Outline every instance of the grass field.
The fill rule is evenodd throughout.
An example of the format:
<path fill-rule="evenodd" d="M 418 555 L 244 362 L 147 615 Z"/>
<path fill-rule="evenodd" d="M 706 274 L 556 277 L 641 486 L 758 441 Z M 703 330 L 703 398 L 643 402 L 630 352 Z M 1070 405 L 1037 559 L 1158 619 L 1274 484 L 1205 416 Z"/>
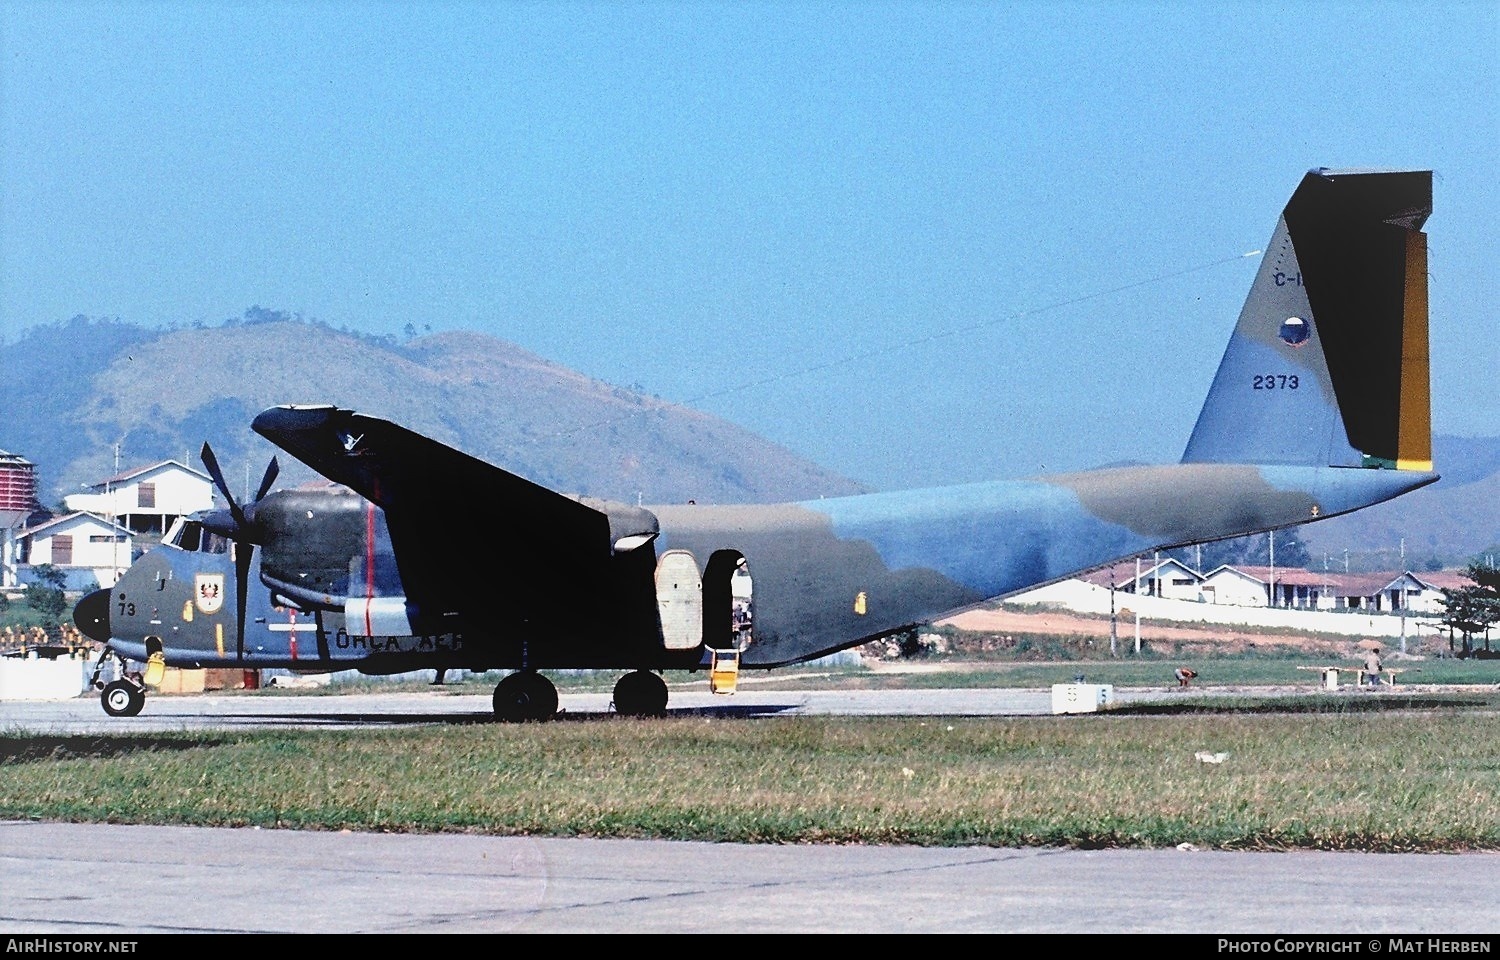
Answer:
<path fill-rule="evenodd" d="M 1273 661 L 1224 661 L 1223 682 L 1252 685 L 1255 677 L 1288 678 L 1309 688 L 1307 696 L 1206 695 L 1070 718 L 575 717 L 545 724 L 416 725 L 394 730 L 57 737 L 10 730 L 0 732 L 0 817 L 167 824 L 240 825 L 304 829 L 670 838 L 736 842 L 1109 847 L 1161 847 L 1186 843 L 1219 849 L 1500 850 L 1500 688 L 1484 685 L 1496 664 L 1465 662 L 1452 668 L 1474 685 L 1465 693 L 1416 684 L 1369 695 L 1318 696 L 1313 675 Z M 885 673 L 859 670 L 772 674 L 777 684 L 911 684 L 1036 686 L 1073 679 L 1078 665 L 999 665 Z M 1102 663 L 1085 667 L 1089 681 L 1129 685 L 1139 668 L 1150 685 L 1163 685 L 1160 664 Z M 558 676 L 563 689 L 606 688 L 612 674 Z M 453 685 L 454 693 L 487 690 L 488 679 Z M 1211 683 L 1219 664 L 1199 674 Z"/>

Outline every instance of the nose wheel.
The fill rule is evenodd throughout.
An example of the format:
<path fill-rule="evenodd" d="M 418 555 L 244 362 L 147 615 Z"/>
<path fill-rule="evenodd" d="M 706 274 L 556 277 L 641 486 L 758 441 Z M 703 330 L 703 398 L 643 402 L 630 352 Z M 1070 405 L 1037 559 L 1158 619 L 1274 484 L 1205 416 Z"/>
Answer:
<path fill-rule="evenodd" d="M 145 698 L 145 689 L 131 679 L 119 679 L 106 685 L 101 694 L 101 702 L 106 714 L 117 717 L 126 717 L 138 715 L 144 706 Z"/>

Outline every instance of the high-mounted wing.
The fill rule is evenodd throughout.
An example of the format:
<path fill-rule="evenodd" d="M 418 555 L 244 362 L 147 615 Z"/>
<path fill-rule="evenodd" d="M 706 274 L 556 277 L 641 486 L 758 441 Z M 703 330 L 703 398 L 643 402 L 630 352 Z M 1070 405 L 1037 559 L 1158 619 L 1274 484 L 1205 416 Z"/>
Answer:
<path fill-rule="evenodd" d="M 578 585 L 595 582 L 613 554 L 649 542 L 656 532 L 656 518 L 648 511 L 602 501 L 586 501 L 560 494 L 393 423 L 332 406 L 278 406 L 262 412 L 253 423 L 254 430 L 325 477 L 350 488 L 382 508 L 413 625 L 432 633 L 476 626 L 522 627 L 547 605 L 577 601 Z"/>

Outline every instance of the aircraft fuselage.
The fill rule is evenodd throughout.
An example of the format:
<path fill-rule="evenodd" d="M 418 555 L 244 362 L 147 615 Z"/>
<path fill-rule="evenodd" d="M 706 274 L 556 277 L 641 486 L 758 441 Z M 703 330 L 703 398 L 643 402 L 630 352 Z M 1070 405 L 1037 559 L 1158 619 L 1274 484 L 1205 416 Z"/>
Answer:
<path fill-rule="evenodd" d="M 824 655 L 976 604 L 1143 551 L 1305 522 L 1383 500 L 1436 479 L 1435 475 L 1362 469 L 1182 464 L 1123 468 L 1042 478 L 774 505 L 686 505 L 650 507 L 661 526 L 656 542 L 615 554 L 585 568 L 540 564 L 512 583 L 505 575 L 526 545 L 476 545 L 472 554 L 444 559 L 466 590 L 485 590 L 493 618 L 414 608 L 406 597 L 381 508 L 342 487 L 280 491 L 262 500 L 253 513 L 262 541 L 251 564 L 243 636 L 239 628 L 233 551 L 244 547 L 204 537 L 159 546 L 136 563 L 110 592 L 108 640 L 120 652 L 137 660 L 164 648 L 174 666 L 275 666 L 309 670 L 357 668 L 380 674 L 424 667 L 694 669 L 705 663 L 705 647 L 742 646 L 744 667 L 771 667 Z M 700 572 L 702 633 L 690 648 L 670 648 L 656 574 L 663 557 L 686 551 Z M 753 616 L 746 634 L 735 634 L 727 578 L 742 561 L 753 580 Z"/>

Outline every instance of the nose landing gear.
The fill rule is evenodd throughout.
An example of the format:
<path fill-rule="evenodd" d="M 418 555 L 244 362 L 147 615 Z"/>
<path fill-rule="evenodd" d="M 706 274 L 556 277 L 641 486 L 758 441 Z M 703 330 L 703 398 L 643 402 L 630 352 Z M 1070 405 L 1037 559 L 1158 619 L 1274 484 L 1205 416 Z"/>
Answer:
<path fill-rule="evenodd" d="M 144 706 L 146 687 L 138 675 L 128 671 L 127 661 L 109 648 L 104 649 L 90 681 L 90 686 L 101 690 L 101 704 L 107 714 L 114 717 L 138 716 Z M 101 682 L 100 677 L 106 662 L 111 656 L 119 663 L 122 677 L 107 684 Z"/>

